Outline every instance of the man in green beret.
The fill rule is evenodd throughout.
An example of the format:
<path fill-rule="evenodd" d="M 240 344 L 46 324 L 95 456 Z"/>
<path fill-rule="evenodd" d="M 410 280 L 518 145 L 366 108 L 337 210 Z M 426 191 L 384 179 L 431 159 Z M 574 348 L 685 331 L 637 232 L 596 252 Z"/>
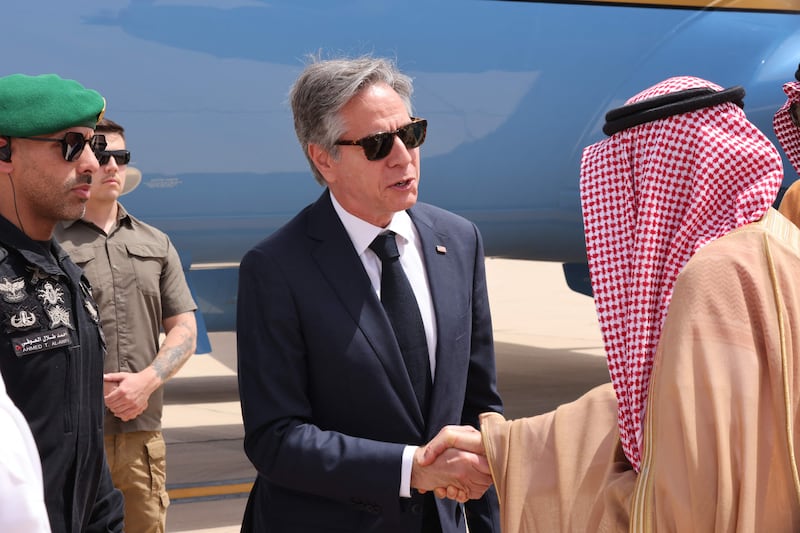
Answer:
<path fill-rule="evenodd" d="M 75 82 L 54 75 L 28 76 L 18 74 L 0 78 L 0 327 L 0 371 L 9 395 L 25 417 L 31 429 L 41 459 L 45 502 L 51 529 L 54 533 L 111 532 L 123 531 L 123 499 L 112 483 L 103 448 L 103 374 L 104 342 L 89 282 L 52 237 L 56 223 L 81 217 L 90 194 L 91 175 L 100 167 L 94 152 L 105 149 L 105 139 L 93 131 L 105 108 L 103 96 Z"/>

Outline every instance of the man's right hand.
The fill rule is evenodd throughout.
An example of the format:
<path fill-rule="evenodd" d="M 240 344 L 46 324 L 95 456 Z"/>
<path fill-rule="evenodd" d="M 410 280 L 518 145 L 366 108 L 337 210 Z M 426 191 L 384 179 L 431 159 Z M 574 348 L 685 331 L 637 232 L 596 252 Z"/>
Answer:
<path fill-rule="evenodd" d="M 481 440 L 480 432 L 469 426 L 446 426 L 426 446 L 416 449 L 412 469 L 411 486 L 421 493 L 433 490 L 438 498 L 448 497 L 463 503 L 468 500 L 480 498 L 493 482 Z"/>
<path fill-rule="evenodd" d="M 155 374 L 149 366 L 145 370 L 136 373 L 122 372 L 104 374 L 104 403 L 113 415 L 124 421 L 129 421 L 139 416 L 148 406 L 150 396 L 158 385 L 158 381 L 154 378 Z"/>

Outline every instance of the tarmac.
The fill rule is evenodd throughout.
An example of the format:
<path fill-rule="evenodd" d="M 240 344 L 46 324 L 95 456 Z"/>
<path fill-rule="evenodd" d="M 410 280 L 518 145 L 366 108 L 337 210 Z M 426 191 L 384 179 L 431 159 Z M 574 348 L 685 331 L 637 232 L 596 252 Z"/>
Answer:
<path fill-rule="evenodd" d="M 517 418 L 539 414 L 578 397 L 591 388 L 609 380 L 601 337 L 592 299 L 573 292 L 566 285 L 560 264 L 555 263 L 486 258 L 488 288 L 493 320 L 499 390 L 504 401 L 506 418 Z M 243 432 L 236 377 L 235 333 L 210 333 L 213 353 L 193 356 L 166 386 L 163 425 L 167 444 L 168 486 L 171 502 L 167 516 L 167 532 L 218 533 L 238 533 L 249 490 L 256 473 L 242 450 Z"/>

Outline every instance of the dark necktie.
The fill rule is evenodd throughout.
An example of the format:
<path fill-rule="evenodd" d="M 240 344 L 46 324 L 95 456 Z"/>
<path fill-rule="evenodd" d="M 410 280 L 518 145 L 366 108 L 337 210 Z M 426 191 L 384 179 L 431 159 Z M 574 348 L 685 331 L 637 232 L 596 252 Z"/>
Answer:
<path fill-rule="evenodd" d="M 381 302 L 391 322 L 423 415 L 427 415 L 427 409 L 432 383 L 428 347 L 423 324 L 417 301 L 399 260 L 399 255 L 394 232 L 390 232 L 377 236 L 369 246 L 382 261 L 381 287 Z"/>

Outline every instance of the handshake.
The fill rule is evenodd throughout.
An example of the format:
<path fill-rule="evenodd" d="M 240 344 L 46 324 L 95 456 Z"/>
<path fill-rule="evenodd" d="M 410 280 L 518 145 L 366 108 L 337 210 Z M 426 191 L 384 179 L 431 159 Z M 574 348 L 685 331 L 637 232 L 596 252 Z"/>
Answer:
<path fill-rule="evenodd" d="M 414 455 L 411 478 L 411 487 L 422 493 L 433 491 L 438 498 L 449 498 L 463 503 L 468 500 L 480 498 L 493 483 L 480 432 L 471 426 L 446 426 L 426 445 L 418 448 Z"/>

